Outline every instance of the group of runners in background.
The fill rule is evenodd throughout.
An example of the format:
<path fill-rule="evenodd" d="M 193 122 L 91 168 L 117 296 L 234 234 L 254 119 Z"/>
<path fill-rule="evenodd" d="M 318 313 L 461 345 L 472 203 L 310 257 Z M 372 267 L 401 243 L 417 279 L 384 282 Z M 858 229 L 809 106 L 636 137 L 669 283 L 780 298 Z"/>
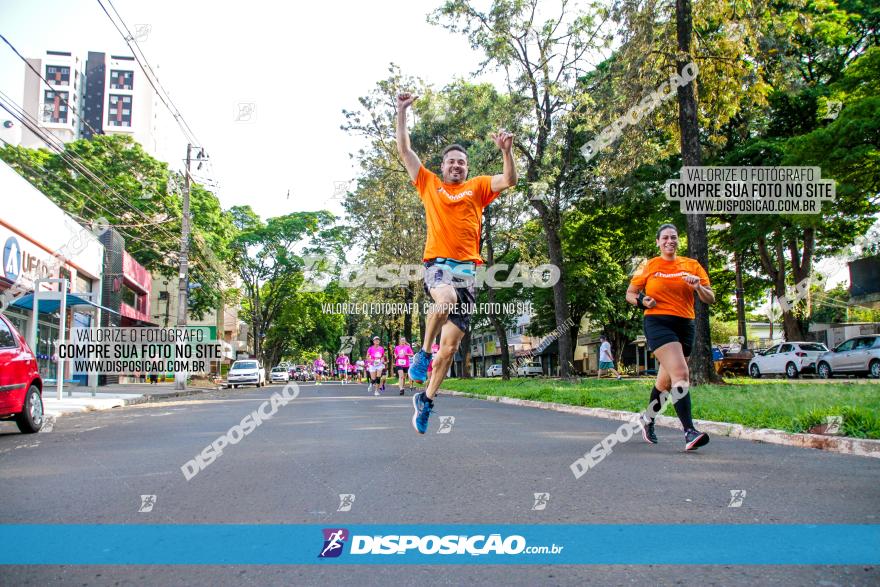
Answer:
<path fill-rule="evenodd" d="M 329 381 L 337 381 L 343 384 L 356 383 L 368 383 L 367 392 L 377 396 L 386 390 L 386 382 L 389 375 L 396 376 L 399 395 L 404 395 L 408 384 L 411 389 L 413 383 L 408 376 L 412 358 L 415 353 L 405 337 L 401 336 L 396 346 L 390 352 L 382 345 L 380 336 L 374 336 L 371 345 L 366 352 L 355 360 L 343 351 L 339 353 L 333 364 L 329 365 L 324 359 L 324 355 L 319 355 L 312 363 L 312 369 L 317 386 Z M 432 371 L 433 364 L 428 366 L 428 378 Z M 439 345 L 435 343 L 432 349 L 435 353 Z"/>

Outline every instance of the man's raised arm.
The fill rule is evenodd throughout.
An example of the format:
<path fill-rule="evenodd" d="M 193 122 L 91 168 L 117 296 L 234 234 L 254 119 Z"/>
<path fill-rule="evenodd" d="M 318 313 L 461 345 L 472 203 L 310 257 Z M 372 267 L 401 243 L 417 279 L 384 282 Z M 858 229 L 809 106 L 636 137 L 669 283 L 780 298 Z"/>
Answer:
<path fill-rule="evenodd" d="M 503 169 L 502 174 L 496 175 L 491 177 L 491 188 L 493 192 L 500 192 L 507 188 L 515 186 L 518 180 L 518 176 L 515 165 L 514 159 L 512 153 L 513 135 L 507 131 L 501 130 L 491 136 L 498 148 L 502 151 L 503 163 Z"/>
<path fill-rule="evenodd" d="M 417 97 L 407 93 L 400 93 L 397 99 L 397 113 L 396 138 L 398 151 L 404 163 L 405 168 L 413 181 L 415 181 L 421 167 L 421 161 L 411 147 L 409 134 L 406 123 L 407 110 Z"/>

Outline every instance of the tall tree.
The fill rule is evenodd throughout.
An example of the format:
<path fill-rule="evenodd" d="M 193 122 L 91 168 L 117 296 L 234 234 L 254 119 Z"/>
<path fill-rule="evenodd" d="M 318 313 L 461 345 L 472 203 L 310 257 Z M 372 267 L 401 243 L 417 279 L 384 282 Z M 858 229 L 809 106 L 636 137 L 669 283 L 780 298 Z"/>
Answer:
<path fill-rule="evenodd" d="M 880 170 L 877 163 L 880 151 L 880 83 L 880 48 L 872 47 L 846 67 L 832 84 L 778 92 L 771 97 L 771 107 L 763 133 L 739 144 L 724 156 L 725 163 L 733 165 L 787 165 L 818 166 L 824 178 L 836 181 L 836 201 L 823 203 L 821 215 L 739 216 L 731 226 L 735 238 L 760 261 L 760 270 L 768 279 L 776 299 L 787 298 L 789 287 L 811 277 L 817 259 L 838 253 L 867 231 L 880 208 Z M 782 317 L 787 340 L 803 339 L 812 297 L 808 295 L 796 305 L 783 308 Z M 834 118 L 828 118 L 828 102 L 841 104 L 841 108 Z"/>
<path fill-rule="evenodd" d="M 128 135 L 97 135 L 90 139 L 82 139 L 65 144 L 63 154 L 8 145 L 0 149 L 0 157 L 65 211 L 81 221 L 92 221 L 103 217 L 126 238 L 126 251 L 148 269 L 170 277 L 177 274 L 182 204 L 179 175 L 169 170 L 167 164 L 152 157 Z M 191 204 L 193 245 L 191 251 L 191 278 L 194 285 L 190 298 L 190 312 L 199 317 L 216 308 L 223 290 L 230 285 L 224 282 L 229 263 L 228 246 L 234 232 L 231 218 L 222 209 L 216 196 L 194 181 L 191 191 Z"/>
<path fill-rule="evenodd" d="M 481 50 L 486 58 L 482 67 L 493 66 L 504 70 L 516 113 L 522 112 L 524 136 L 518 136 L 517 149 L 525 161 L 525 180 L 530 201 L 540 218 L 547 242 L 548 259 L 565 275 L 565 262 L 561 237 L 562 215 L 567 200 L 578 196 L 566 182 L 568 170 L 580 156 L 575 149 L 575 136 L 563 121 L 571 115 L 580 87 L 577 79 L 584 73 L 585 61 L 591 51 L 606 44 L 609 38 L 602 32 L 609 13 L 592 2 L 585 9 L 575 14 L 568 0 L 560 1 L 558 15 L 541 20 L 538 13 L 544 11 L 537 0 L 504 1 L 494 0 L 487 11 L 480 11 L 470 0 L 449 0 L 429 17 L 430 21 L 466 35 L 474 49 Z M 554 284 L 552 301 L 556 328 L 561 330 L 570 320 L 565 278 Z M 560 376 L 570 376 L 573 348 L 569 335 L 559 338 Z M 546 184 L 547 192 L 535 198 L 535 184 Z"/>
<path fill-rule="evenodd" d="M 240 231 L 231 244 L 243 291 L 243 309 L 249 320 L 254 341 L 254 351 L 259 358 L 266 359 L 262 342 L 286 306 L 290 292 L 295 290 L 302 282 L 303 258 L 297 253 L 302 241 L 314 236 L 333 222 L 334 218 L 329 212 L 298 212 L 268 219 L 265 223 L 247 206 L 236 206 L 231 210 Z"/>
<path fill-rule="evenodd" d="M 679 85 L 677 91 L 682 164 L 687 167 L 694 167 L 702 165 L 696 98 L 693 80 L 684 85 Z M 690 377 L 694 384 L 720 381 L 720 377 L 715 370 L 712 357 L 708 306 L 695 295 L 695 312 L 696 334 L 693 350 L 689 359 Z M 685 69 L 692 60 L 691 40 L 693 33 L 691 0 L 676 0 L 677 50 L 676 69 L 679 76 L 685 76 Z M 708 238 L 705 215 L 693 214 L 687 216 L 688 255 L 696 260 L 708 271 L 709 265 Z"/>

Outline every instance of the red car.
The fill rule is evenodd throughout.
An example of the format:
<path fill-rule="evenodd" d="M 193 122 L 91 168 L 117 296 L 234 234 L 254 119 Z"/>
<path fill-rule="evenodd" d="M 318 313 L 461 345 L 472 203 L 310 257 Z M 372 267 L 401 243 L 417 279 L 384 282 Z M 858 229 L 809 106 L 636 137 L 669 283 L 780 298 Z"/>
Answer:
<path fill-rule="evenodd" d="M 36 433 L 42 428 L 44 420 L 43 405 L 41 395 L 43 385 L 35 356 L 23 338 L 9 320 L 0 313 L 0 420 L 14 419 L 20 431 L 24 433 Z"/>

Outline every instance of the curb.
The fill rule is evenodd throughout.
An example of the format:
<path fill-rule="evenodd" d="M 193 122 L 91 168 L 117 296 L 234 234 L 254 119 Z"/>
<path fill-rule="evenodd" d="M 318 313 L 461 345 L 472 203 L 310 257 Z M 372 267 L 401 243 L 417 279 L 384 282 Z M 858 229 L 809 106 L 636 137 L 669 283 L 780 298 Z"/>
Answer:
<path fill-rule="evenodd" d="M 164 399 L 183 397 L 190 396 L 212 391 L 217 391 L 217 388 L 197 388 L 193 387 L 185 390 L 173 392 L 172 393 L 151 395 L 144 395 L 139 398 L 132 398 L 123 400 L 123 407 L 126 406 L 146 403 L 150 403 Z"/>
<path fill-rule="evenodd" d="M 823 450 L 842 454 L 876 458 L 880 458 L 880 440 L 853 438 L 804 433 L 794 433 L 773 429 L 755 429 L 738 424 L 701 420 L 694 420 L 700 425 L 700 430 L 722 436 L 765 443 Z M 438 390 L 446 395 L 479 399 L 516 406 L 536 408 L 584 416 L 623 421 L 632 421 L 638 413 L 602 408 L 594 408 L 497 396 L 484 396 L 471 393 L 448 390 Z M 677 418 L 666 416 L 658 416 L 655 420 L 656 425 L 668 428 L 683 429 Z"/>
<path fill-rule="evenodd" d="M 67 415 L 86 412 L 99 411 L 103 411 L 120 407 L 155 402 L 161 399 L 184 397 L 217 390 L 216 388 L 193 388 L 160 395 L 143 395 L 137 398 L 128 398 L 121 400 L 123 405 L 106 408 L 97 408 L 91 407 L 83 412 L 77 411 L 70 411 L 53 414 L 45 414 L 43 428 L 41 431 L 49 432 L 53 430 L 58 418 Z"/>

